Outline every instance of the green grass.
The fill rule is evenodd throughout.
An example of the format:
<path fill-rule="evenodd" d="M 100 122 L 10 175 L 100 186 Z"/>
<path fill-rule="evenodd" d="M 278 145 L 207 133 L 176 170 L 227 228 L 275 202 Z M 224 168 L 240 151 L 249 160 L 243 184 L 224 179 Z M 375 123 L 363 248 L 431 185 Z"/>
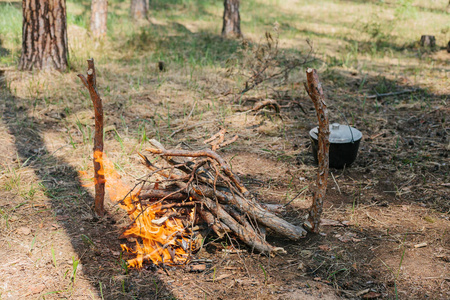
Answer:
<path fill-rule="evenodd" d="M 327 0 L 294 2 L 290 1 L 253 1 L 243 1 L 241 7 L 242 29 L 245 35 L 257 42 L 265 31 L 270 30 L 275 22 L 279 23 L 281 41 L 290 41 L 288 47 L 297 50 L 303 46 L 301 42 L 306 38 L 314 39 L 324 54 L 330 53 L 326 62 L 331 66 L 355 67 L 367 55 L 373 58 L 408 56 L 416 55 L 414 48 L 419 39 L 418 32 L 436 35 L 440 47 L 444 46 L 450 35 L 450 26 L 446 21 L 445 3 L 430 3 L 426 1 L 401 0 L 395 1 L 342 2 Z M 76 70 L 82 69 L 85 58 L 94 55 L 99 62 L 115 61 L 120 64 L 133 64 L 142 63 L 147 66 L 162 60 L 171 64 L 200 68 L 223 67 L 225 63 L 240 47 L 240 43 L 232 40 L 223 40 L 220 35 L 223 6 L 221 1 L 190 0 L 150 1 L 150 18 L 159 21 L 141 25 L 134 24 L 128 15 L 129 3 L 117 0 L 109 1 L 108 18 L 108 43 L 101 43 L 94 48 L 85 46 L 85 42 L 76 41 L 69 45 L 71 66 Z M 0 7 L 0 38 L 3 42 L 3 51 L 0 65 L 15 65 L 20 54 L 21 32 L 21 12 L 20 3 L 16 2 L 12 4 L 1 2 Z M 67 19 L 69 27 L 76 27 L 88 31 L 90 6 L 82 1 L 67 1 Z M 321 44 L 329 45 L 328 49 L 322 49 Z M 70 32 L 78 35 L 78 31 L 69 30 Z"/>
<path fill-rule="evenodd" d="M 16 64 L 18 55 L 20 54 L 21 36 L 21 30 L 22 14 L 21 9 L 17 5 L 5 2 L 0 2 L 0 65 L 5 65 L 7 66 Z"/>

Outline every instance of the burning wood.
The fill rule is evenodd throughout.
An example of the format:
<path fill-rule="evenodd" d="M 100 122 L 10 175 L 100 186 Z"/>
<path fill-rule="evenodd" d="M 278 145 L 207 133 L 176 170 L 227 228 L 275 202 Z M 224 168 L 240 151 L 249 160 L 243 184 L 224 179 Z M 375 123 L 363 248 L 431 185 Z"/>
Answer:
<path fill-rule="evenodd" d="M 193 151 L 177 150 L 167 150 L 155 140 L 150 140 L 154 147 L 145 150 L 152 155 L 157 155 L 163 158 L 156 167 L 145 155 L 140 154 L 145 164 L 152 172 L 132 189 L 123 184 L 112 163 L 103 154 L 101 164 L 106 180 L 106 187 L 112 200 L 125 209 L 132 221 L 121 237 L 125 238 L 136 237 L 136 244 L 134 249 L 122 244 L 123 250 L 135 253 L 136 257 L 128 261 L 130 267 L 141 267 L 146 260 L 157 264 L 176 265 L 185 264 L 190 261 L 191 255 L 201 247 L 206 234 L 201 228 L 211 229 L 220 237 L 235 235 L 252 249 L 265 254 L 285 253 L 284 249 L 270 245 L 265 239 L 266 227 L 274 232 L 290 239 L 297 240 L 305 236 L 307 232 L 301 227 L 290 224 L 266 209 L 254 200 L 249 192 L 231 170 L 226 161 L 215 152 L 210 150 Z"/>

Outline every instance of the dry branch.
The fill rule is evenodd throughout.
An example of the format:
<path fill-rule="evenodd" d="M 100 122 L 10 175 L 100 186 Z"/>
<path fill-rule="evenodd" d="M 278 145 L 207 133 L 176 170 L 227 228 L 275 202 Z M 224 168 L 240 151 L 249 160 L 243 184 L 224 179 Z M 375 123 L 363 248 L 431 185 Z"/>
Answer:
<path fill-rule="evenodd" d="M 248 195 L 249 193 L 247 189 L 241 184 L 238 178 L 234 176 L 229 167 L 223 159 L 216 153 L 208 149 L 197 151 L 175 150 L 165 150 L 152 148 L 148 148 L 147 151 L 154 154 L 158 154 L 164 156 L 170 156 L 193 157 L 208 157 L 216 161 L 220 166 L 223 171 L 238 188 L 240 192 L 244 195 Z"/>
<path fill-rule="evenodd" d="M 205 204 L 212 213 L 222 222 L 226 225 L 244 242 L 258 251 L 262 253 L 285 253 L 284 249 L 272 246 L 265 241 L 262 237 L 255 232 L 249 230 L 242 225 L 231 216 L 219 205 L 215 202 L 201 194 L 199 190 L 200 201 Z"/>
<path fill-rule="evenodd" d="M 90 97 L 93 103 L 94 109 L 95 119 L 94 152 L 93 164 L 94 162 L 95 193 L 94 210 L 99 216 L 103 216 L 105 212 L 104 209 L 105 183 L 105 178 L 103 172 L 101 171 L 102 167 L 103 147 L 103 113 L 102 100 L 97 90 L 96 83 L 96 74 L 94 62 L 94 59 L 87 60 L 88 64 L 87 79 L 83 74 L 78 74 L 78 76 L 89 91 Z"/>
<path fill-rule="evenodd" d="M 215 191 L 211 188 L 202 186 L 201 192 L 208 197 L 212 198 L 216 197 L 220 201 L 234 205 L 242 211 L 246 212 L 250 217 L 255 219 L 261 224 L 270 228 L 280 235 L 293 240 L 297 240 L 305 237 L 307 232 L 301 227 L 293 225 L 261 207 L 258 203 L 248 200 L 237 195 L 233 195 L 232 193 L 218 190 Z"/>
<path fill-rule="evenodd" d="M 203 142 L 206 144 L 212 145 L 211 146 L 212 151 L 216 151 L 221 148 L 231 144 L 235 142 L 238 138 L 238 135 L 236 135 L 230 139 L 225 141 L 225 135 L 227 131 L 224 127 L 221 130 L 212 136 L 208 139 Z"/>
<path fill-rule="evenodd" d="M 138 196 L 139 200 L 160 200 L 158 199 L 164 198 L 168 200 L 176 200 L 183 201 L 187 199 L 187 195 L 179 192 L 174 193 L 169 191 L 163 190 L 156 190 L 154 189 Z"/>
<path fill-rule="evenodd" d="M 323 201 L 326 193 L 328 173 L 329 171 L 329 133 L 330 135 L 327 108 L 322 87 L 316 69 L 308 68 L 306 72 L 307 78 L 307 82 L 305 85 L 305 89 L 312 100 L 314 104 L 316 111 L 319 124 L 318 137 L 318 174 L 313 198 L 313 202 L 309 211 L 309 214 L 305 222 L 304 226 L 309 230 L 316 233 L 319 231 L 320 219 L 323 207 Z"/>
<path fill-rule="evenodd" d="M 216 234 L 219 238 L 223 238 L 224 237 L 226 233 L 231 232 L 231 231 L 228 226 L 227 226 L 215 218 L 214 216 L 209 210 L 205 209 L 200 209 L 199 212 L 200 215 L 203 219 L 210 227 Z"/>
<path fill-rule="evenodd" d="M 279 114 L 281 109 L 280 110 L 280 106 L 276 100 L 270 99 L 265 99 L 267 100 L 260 101 L 254 104 L 252 111 L 257 111 L 267 106 L 273 107 L 275 110 L 277 114 Z"/>

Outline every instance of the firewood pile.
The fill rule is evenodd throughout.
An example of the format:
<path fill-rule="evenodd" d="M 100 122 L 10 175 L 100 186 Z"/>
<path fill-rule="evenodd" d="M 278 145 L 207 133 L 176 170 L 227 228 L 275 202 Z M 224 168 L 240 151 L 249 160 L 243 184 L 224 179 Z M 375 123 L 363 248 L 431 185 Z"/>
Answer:
<path fill-rule="evenodd" d="M 147 230 L 142 228 L 147 211 L 151 211 L 152 217 L 150 221 L 155 232 L 155 227 L 164 226 L 169 219 L 182 230 L 174 235 L 173 244 L 180 246 L 188 253 L 199 249 L 204 238 L 203 228 L 211 228 L 220 239 L 226 236 L 236 237 L 250 247 L 258 252 L 268 254 L 285 253 L 284 249 L 270 245 L 265 239 L 266 227 L 278 235 L 293 240 L 297 240 L 305 236 L 307 232 L 302 227 L 293 225 L 279 217 L 262 205 L 253 199 L 251 194 L 232 171 L 224 159 L 217 152 L 207 149 L 198 151 L 176 150 L 166 150 L 157 140 L 151 140 L 152 148 L 146 149 L 145 154 L 140 154 L 146 166 L 151 171 L 141 183 L 135 187 L 133 197 L 128 196 L 122 202 L 130 214 L 134 214 L 132 235 L 145 239 Z M 158 156 L 164 159 L 157 165 L 153 164 L 147 155 Z M 169 251 L 167 258 L 171 261 L 177 261 L 174 254 Z M 129 230 L 123 236 L 130 236 Z M 141 253 L 144 258 L 147 254 Z M 168 246 L 159 245 L 163 248 Z"/>

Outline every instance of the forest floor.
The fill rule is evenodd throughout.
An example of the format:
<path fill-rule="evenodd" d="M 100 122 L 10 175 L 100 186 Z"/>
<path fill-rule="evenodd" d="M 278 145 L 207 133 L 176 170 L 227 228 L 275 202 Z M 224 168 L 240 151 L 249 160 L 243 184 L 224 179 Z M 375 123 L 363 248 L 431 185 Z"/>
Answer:
<path fill-rule="evenodd" d="M 16 66 L 20 51 L 21 2 L 0 2 L 0 15 L 9 17 L 0 27 L 0 299 L 341 299 L 450 299 L 450 224 L 449 143 L 450 55 L 445 49 L 450 30 L 444 1 L 414 1 L 414 7 L 402 6 L 393 1 L 242 1 L 242 29 L 247 41 L 221 39 L 220 34 L 222 2 L 174 1 L 153 1 L 149 20 L 136 25 L 129 21 L 127 3 L 111 1 L 108 41 L 93 43 L 86 30 L 89 6 L 87 2 L 68 2 L 68 13 L 71 71 L 62 74 L 57 72 L 18 72 Z M 261 255 L 239 243 L 240 251 L 223 251 L 231 241 L 211 239 L 194 257 L 205 270 L 196 273 L 190 266 L 160 268 L 148 263 L 140 270 L 128 268 L 125 261 L 133 256 L 122 252 L 119 238 L 130 219 L 115 203 L 107 201 L 107 217 L 99 219 L 92 216 L 93 188 L 84 186 L 78 171 L 91 170 L 94 120 L 89 95 L 76 75 L 86 72 L 86 58 L 95 58 L 106 121 L 105 151 L 124 181 L 131 184 L 146 172 L 137 153 L 149 146 L 149 139 L 157 139 L 168 148 L 205 149 L 204 141 L 222 128 L 239 137 L 236 142 L 218 150 L 245 185 L 263 203 L 287 204 L 279 216 L 297 225 L 301 224 L 311 201 L 311 190 L 318 171 L 312 156 L 308 132 L 317 122 L 313 105 L 303 88 L 306 66 L 316 67 L 323 83 L 332 122 L 348 123 L 362 131 L 363 137 L 356 162 L 346 169 L 331 169 L 323 217 L 338 222 L 320 227 L 322 233 L 294 242 L 269 234 L 267 238 L 272 245 L 284 248 L 288 254 L 272 257 Z M 304 58 L 308 51 L 307 38 L 313 42 L 313 61 L 293 70 L 288 77 L 265 82 L 241 96 L 238 92 L 244 87 L 246 72 L 257 56 L 266 31 L 272 31 L 276 20 L 279 34 L 280 59 Z M 255 112 L 251 110 L 256 101 L 274 99 L 282 106 L 279 114 L 269 108 Z M 438 40 L 436 49 L 427 49 L 417 45 L 421 34 L 434 34 Z M 366 96 L 406 90 L 415 92 L 376 99 Z M 166 71 L 158 71 L 158 61 L 165 61 Z"/>

